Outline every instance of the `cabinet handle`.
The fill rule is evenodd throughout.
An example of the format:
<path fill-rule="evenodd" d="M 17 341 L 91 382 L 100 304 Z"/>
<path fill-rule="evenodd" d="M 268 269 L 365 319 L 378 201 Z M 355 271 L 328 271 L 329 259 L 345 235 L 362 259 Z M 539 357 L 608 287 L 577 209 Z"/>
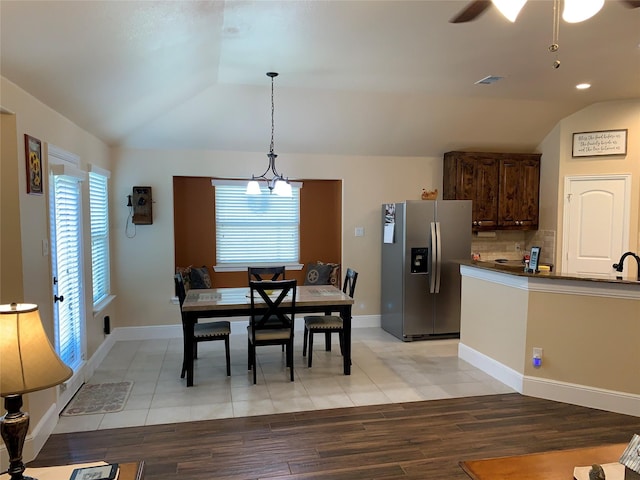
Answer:
<path fill-rule="evenodd" d="M 475 227 L 476 225 L 477 227 L 478 223 L 477 221 L 473 221 L 472 223 Z"/>
<path fill-rule="evenodd" d="M 477 222 L 478 226 L 481 226 L 483 224 L 481 223 L 483 222 L 479 221 Z"/>

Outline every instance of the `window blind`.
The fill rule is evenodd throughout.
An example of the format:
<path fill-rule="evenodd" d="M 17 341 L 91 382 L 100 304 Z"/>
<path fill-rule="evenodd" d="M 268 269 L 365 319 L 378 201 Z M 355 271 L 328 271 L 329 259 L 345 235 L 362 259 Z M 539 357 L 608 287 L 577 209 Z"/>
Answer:
<path fill-rule="evenodd" d="M 91 171 L 89 175 L 90 219 L 92 264 L 93 305 L 95 305 L 107 297 L 110 293 L 109 244 L 108 177 L 104 175 Z"/>
<path fill-rule="evenodd" d="M 56 339 L 56 349 L 62 360 L 74 370 L 82 361 L 81 310 L 82 293 L 81 288 L 82 283 L 81 260 L 81 228 L 80 193 L 79 178 L 67 175 L 53 175 L 52 204 L 52 252 L 56 252 L 52 259 L 52 264 L 58 290 L 57 295 L 65 300 L 56 303 Z"/>
<path fill-rule="evenodd" d="M 215 183 L 216 265 L 242 265 L 271 263 L 280 264 L 298 263 L 299 259 L 300 191 L 300 186 L 292 184 L 292 197 L 283 197 L 271 194 L 266 187 L 261 187 L 262 195 L 246 195 L 246 182 L 225 182 L 221 184 Z"/>

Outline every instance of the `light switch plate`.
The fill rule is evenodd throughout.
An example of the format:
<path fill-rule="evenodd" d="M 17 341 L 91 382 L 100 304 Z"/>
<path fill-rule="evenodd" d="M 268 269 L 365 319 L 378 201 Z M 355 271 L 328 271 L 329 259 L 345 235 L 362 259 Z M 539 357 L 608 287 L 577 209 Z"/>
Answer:
<path fill-rule="evenodd" d="M 355 227 L 355 236 L 358 237 L 363 237 L 364 235 L 364 227 Z"/>

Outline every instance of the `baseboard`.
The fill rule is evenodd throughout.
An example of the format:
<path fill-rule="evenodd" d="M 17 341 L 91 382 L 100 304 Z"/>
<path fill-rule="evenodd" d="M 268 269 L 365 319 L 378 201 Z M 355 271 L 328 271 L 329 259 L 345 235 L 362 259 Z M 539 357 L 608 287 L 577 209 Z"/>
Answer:
<path fill-rule="evenodd" d="M 458 356 L 472 365 L 490 375 L 523 395 L 566 403 L 618 413 L 640 417 L 640 395 L 604 389 L 588 386 L 523 375 L 487 356 L 461 343 L 458 349 Z"/>
<path fill-rule="evenodd" d="M 623 414 L 640 417 L 640 396 L 628 393 L 569 383 L 526 376 L 524 380 L 524 394 L 530 396 L 588 407 Z"/>
<path fill-rule="evenodd" d="M 458 346 L 458 356 L 472 365 L 490 375 L 519 393 L 523 393 L 523 375 L 518 372 L 483 354 L 467 346 L 460 342 Z"/>

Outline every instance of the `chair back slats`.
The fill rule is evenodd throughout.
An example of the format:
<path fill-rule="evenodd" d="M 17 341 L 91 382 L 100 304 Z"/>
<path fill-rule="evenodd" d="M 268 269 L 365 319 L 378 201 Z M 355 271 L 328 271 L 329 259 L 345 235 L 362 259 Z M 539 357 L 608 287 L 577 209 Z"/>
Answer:
<path fill-rule="evenodd" d="M 182 310 L 182 306 L 186 297 L 186 293 L 183 279 L 182 275 L 178 273 L 174 275 L 175 289 L 175 294 L 178 298 L 180 307 Z"/>
<path fill-rule="evenodd" d="M 271 266 L 267 267 L 248 267 L 248 278 L 249 282 L 253 280 L 259 281 L 270 280 L 270 281 L 285 280 L 285 266 Z"/>
<path fill-rule="evenodd" d="M 350 297 L 354 298 L 355 289 L 358 276 L 358 272 L 350 268 L 347 268 L 343 288 L 343 293 L 347 293 Z"/>
<path fill-rule="evenodd" d="M 250 288 L 251 310 L 251 323 L 253 329 L 293 328 L 297 280 L 260 281 L 252 280 L 249 282 Z M 287 307 L 287 312 L 280 306 L 289 295 L 291 307 Z M 277 318 L 278 322 L 274 322 L 274 318 Z"/>

